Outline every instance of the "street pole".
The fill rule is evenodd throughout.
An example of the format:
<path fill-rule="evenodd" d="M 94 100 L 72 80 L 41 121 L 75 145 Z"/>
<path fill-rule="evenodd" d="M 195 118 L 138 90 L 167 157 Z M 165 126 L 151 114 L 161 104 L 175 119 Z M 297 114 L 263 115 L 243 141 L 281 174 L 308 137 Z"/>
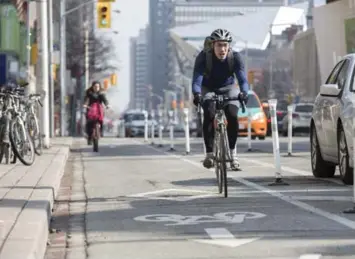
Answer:
<path fill-rule="evenodd" d="M 44 144 L 43 142 L 45 148 L 49 148 L 50 143 L 49 132 L 49 98 L 48 89 L 49 89 L 48 85 L 49 81 L 48 70 L 49 67 L 48 62 L 48 20 L 47 11 L 48 11 L 47 7 L 48 3 L 47 0 L 42 0 L 41 2 L 37 2 L 37 8 L 40 12 L 39 21 L 40 19 L 40 49 L 39 53 L 41 53 L 41 72 L 42 70 L 41 77 L 41 83 L 42 89 L 45 94 L 43 102 L 43 107 L 41 115 L 42 127 L 42 131 L 44 135 Z"/>
<path fill-rule="evenodd" d="M 30 66 L 31 64 L 31 37 L 30 18 L 30 14 L 31 16 L 30 7 L 30 2 L 31 1 L 27 0 L 27 13 L 26 22 L 27 40 L 26 48 L 27 52 L 26 51 L 27 59 L 26 66 L 27 78 L 27 82 L 30 82 L 31 80 Z M 29 92 L 31 92 L 31 89 L 29 89 Z"/>
<path fill-rule="evenodd" d="M 85 92 L 86 90 L 89 86 L 89 44 L 89 28 L 88 21 L 86 21 L 85 24 L 84 40 L 85 44 L 85 84 L 83 88 L 83 90 L 80 97 L 81 103 L 81 107 L 80 105 L 79 109 L 82 109 L 83 104 L 84 106 Z M 81 135 L 84 136 L 84 129 L 85 129 L 84 125 L 85 123 L 84 118 L 85 118 L 84 114 L 81 113 L 81 125 L 82 129 L 81 131 Z"/>
<path fill-rule="evenodd" d="M 50 137 L 54 137 L 55 133 L 54 132 L 54 109 L 55 105 L 54 100 L 54 89 L 53 68 L 53 0 L 48 0 L 48 27 L 49 41 L 48 39 L 49 47 L 49 100 L 50 106 L 49 104 L 49 109 L 50 117 L 49 115 L 50 129 Z"/>
<path fill-rule="evenodd" d="M 66 15 L 65 17 L 66 9 L 66 0 L 61 0 L 60 5 L 60 60 L 60 80 L 61 106 L 60 104 L 61 112 L 60 116 L 61 124 L 60 122 L 61 128 L 61 136 L 65 136 L 66 134 L 66 126 L 67 122 L 66 113 L 66 62 Z"/>

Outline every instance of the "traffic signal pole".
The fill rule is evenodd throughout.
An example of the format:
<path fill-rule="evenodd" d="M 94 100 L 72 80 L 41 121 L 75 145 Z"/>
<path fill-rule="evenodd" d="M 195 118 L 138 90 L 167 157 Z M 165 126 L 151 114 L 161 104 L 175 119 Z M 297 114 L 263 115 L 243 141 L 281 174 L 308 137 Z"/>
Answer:
<path fill-rule="evenodd" d="M 77 10 L 78 10 L 88 4 L 96 3 L 96 0 L 88 1 L 77 6 L 69 10 L 66 10 L 66 0 L 60 0 L 60 39 L 60 79 L 61 101 L 61 113 L 60 117 L 61 123 L 61 128 L 60 135 L 65 137 L 67 129 L 66 100 L 67 95 L 66 80 L 66 15 L 70 14 Z"/>

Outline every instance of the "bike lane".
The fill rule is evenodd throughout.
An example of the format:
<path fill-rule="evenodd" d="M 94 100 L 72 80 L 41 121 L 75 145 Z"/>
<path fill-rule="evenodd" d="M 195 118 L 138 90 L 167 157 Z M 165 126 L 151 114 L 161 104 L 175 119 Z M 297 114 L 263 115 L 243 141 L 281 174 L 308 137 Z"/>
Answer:
<path fill-rule="evenodd" d="M 355 252 L 354 229 L 349 225 L 343 224 L 286 201 L 246 182 L 234 180 L 236 173 L 232 174 L 229 185 L 230 197 L 224 198 L 217 193 L 214 173 L 198 166 L 198 158 L 178 157 L 167 154 L 154 147 L 143 145 L 131 140 L 113 140 L 104 143 L 100 154 L 83 153 L 82 162 L 85 169 L 86 192 L 88 199 L 86 215 L 86 232 L 89 258 L 146 258 L 150 259 L 171 258 L 181 259 L 194 258 L 299 258 L 307 259 L 326 258 L 353 258 Z M 250 164 L 243 167 L 243 171 L 239 176 L 252 175 L 257 183 L 267 176 L 272 176 L 272 168 Z M 292 189 L 314 189 L 314 182 L 293 184 Z M 316 185 L 320 189 L 330 188 L 326 183 Z"/>

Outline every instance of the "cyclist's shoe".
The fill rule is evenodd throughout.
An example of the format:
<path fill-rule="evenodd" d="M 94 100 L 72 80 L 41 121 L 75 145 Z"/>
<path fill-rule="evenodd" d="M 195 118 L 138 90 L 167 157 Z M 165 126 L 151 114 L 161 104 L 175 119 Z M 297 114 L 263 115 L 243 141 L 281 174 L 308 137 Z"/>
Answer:
<path fill-rule="evenodd" d="M 236 171 L 240 171 L 241 170 L 240 168 L 240 164 L 238 158 L 236 154 L 233 153 L 235 152 L 231 152 L 230 157 L 231 157 L 231 161 L 230 165 L 232 170 Z"/>
<path fill-rule="evenodd" d="M 205 158 L 203 162 L 203 166 L 208 169 L 212 168 L 214 165 L 214 157 L 213 153 L 207 153 Z"/>

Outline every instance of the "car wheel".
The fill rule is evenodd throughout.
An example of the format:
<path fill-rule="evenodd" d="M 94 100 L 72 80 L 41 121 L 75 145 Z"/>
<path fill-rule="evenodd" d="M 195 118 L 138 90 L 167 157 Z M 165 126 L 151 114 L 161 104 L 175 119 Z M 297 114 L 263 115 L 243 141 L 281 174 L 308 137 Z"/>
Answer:
<path fill-rule="evenodd" d="M 265 140 L 265 136 L 258 136 L 258 139 L 261 140 Z"/>
<path fill-rule="evenodd" d="M 345 133 L 342 127 L 339 128 L 338 137 L 338 161 L 340 176 L 344 184 L 350 185 L 353 184 L 353 169 L 350 167 L 349 162 L 349 156 L 348 147 L 346 141 Z"/>
<path fill-rule="evenodd" d="M 335 173 L 335 170 L 336 166 L 332 163 L 323 160 L 321 153 L 317 136 L 315 127 L 313 126 L 312 125 L 311 136 L 310 134 L 311 150 L 311 163 L 313 175 L 316 177 L 323 178 L 333 177 Z"/>

